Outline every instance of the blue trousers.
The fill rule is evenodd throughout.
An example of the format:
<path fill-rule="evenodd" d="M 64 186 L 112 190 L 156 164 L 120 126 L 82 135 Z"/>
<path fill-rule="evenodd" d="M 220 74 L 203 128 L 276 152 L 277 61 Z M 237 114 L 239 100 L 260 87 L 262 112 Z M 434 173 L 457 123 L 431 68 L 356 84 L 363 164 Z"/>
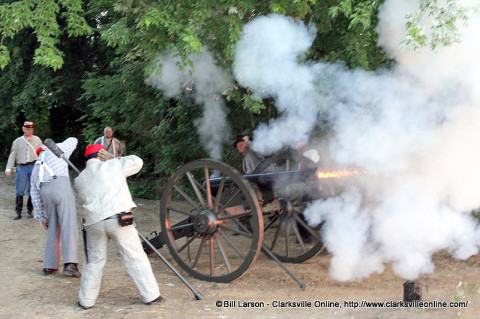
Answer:
<path fill-rule="evenodd" d="M 27 187 L 27 192 L 29 196 L 30 194 L 30 180 L 34 165 L 27 165 L 23 166 L 17 165 L 16 172 L 16 179 L 15 177 L 16 185 L 16 196 L 24 196 L 25 194 L 25 190 Z"/>

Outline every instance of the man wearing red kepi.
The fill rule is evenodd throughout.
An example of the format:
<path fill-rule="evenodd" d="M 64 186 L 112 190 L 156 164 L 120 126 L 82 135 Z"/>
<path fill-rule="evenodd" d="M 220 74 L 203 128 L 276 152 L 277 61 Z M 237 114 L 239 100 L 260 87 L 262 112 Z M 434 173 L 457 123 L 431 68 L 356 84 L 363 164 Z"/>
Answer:
<path fill-rule="evenodd" d="M 27 218 L 32 218 L 33 207 L 30 195 L 30 179 L 37 157 L 36 150 L 42 143 L 41 139 L 37 136 L 33 135 L 34 127 L 33 122 L 25 121 L 22 128 L 23 135 L 14 140 L 7 163 L 5 172 L 7 176 L 11 175 L 12 168 L 17 164 L 16 171 L 15 169 L 16 176 L 15 180 L 16 184 L 16 201 L 15 208 L 16 214 L 13 220 L 20 220 L 23 206 L 23 198 L 25 194 L 25 190 L 28 186 L 28 190 L 27 190 L 29 197 L 27 204 Z"/>
<path fill-rule="evenodd" d="M 75 186 L 80 197 L 83 201 L 83 214 L 86 233 L 86 255 L 81 282 L 78 303 L 81 308 L 86 310 L 94 306 L 100 290 L 102 274 L 106 261 L 108 240 L 112 239 L 115 242 L 126 270 L 142 297 L 142 301 L 147 305 L 164 300 L 160 293 L 159 288 L 147 256 L 144 251 L 136 229 L 133 223 L 133 212 L 136 206 L 131 197 L 126 178 L 140 171 L 143 165 L 142 159 L 134 155 L 116 158 L 105 150 L 101 144 L 88 145 L 85 153 L 86 167 L 75 180 Z"/>

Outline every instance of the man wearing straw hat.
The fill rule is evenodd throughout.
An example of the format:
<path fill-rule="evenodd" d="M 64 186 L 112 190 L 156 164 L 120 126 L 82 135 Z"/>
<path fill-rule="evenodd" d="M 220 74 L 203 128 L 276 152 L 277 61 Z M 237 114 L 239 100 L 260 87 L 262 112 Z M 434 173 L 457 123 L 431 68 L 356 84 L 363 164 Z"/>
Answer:
<path fill-rule="evenodd" d="M 15 208 L 16 214 L 13 219 L 16 220 L 20 219 L 23 206 L 23 198 L 25 194 L 25 189 L 28 187 L 27 191 L 29 196 L 27 204 L 27 218 L 32 218 L 33 207 L 30 195 L 30 179 L 37 157 L 36 150 L 42 143 L 41 139 L 33 134 L 34 127 L 33 122 L 25 121 L 22 128 L 23 135 L 14 140 L 7 163 L 5 172 L 7 176 L 11 175 L 12 168 L 16 165 L 16 176 L 15 180 L 16 184 L 16 201 Z"/>

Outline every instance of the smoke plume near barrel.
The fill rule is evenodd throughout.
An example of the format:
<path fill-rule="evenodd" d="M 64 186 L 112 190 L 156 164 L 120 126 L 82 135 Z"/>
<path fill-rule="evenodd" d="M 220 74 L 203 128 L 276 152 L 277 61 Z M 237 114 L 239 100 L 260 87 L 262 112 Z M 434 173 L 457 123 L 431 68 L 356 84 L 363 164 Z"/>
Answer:
<path fill-rule="evenodd" d="M 227 115 L 227 111 L 222 96 L 223 92 L 232 87 L 232 81 L 231 77 L 227 72 L 216 65 L 212 57 L 205 48 L 202 54 L 188 57 L 194 63 L 192 68 L 189 64 L 180 70 L 181 59 L 170 54 L 161 57 L 157 59 L 157 68 L 151 75 L 149 79 L 149 83 L 162 90 L 167 97 L 173 98 L 177 98 L 182 94 L 188 93 L 193 95 L 195 103 L 202 107 L 202 113 L 201 117 L 195 120 L 194 123 L 202 145 L 211 158 L 220 158 L 222 152 L 223 146 L 231 136 L 230 127 L 226 119 Z"/>
<path fill-rule="evenodd" d="M 462 30 L 463 41 L 436 52 L 425 50 L 418 52 L 400 51 L 400 35 L 404 34 L 405 14 L 415 6 L 416 1 L 387 0 L 380 9 L 378 29 L 379 42 L 388 54 L 398 62 L 394 69 L 371 72 L 347 69 L 341 64 L 302 61 L 302 56 L 313 42 L 315 29 L 289 18 L 277 15 L 258 17 L 246 25 L 235 52 L 234 75 L 239 83 L 249 88 L 260 97 L 273 97 L 282 114 L 280 118 L 258 128 L 254 133 L 254 149 L 269 153 L 304 140 L 319 119 L 327 121 L 333 130 L 325 144 L 335 167 L 353 167 L 370 173 L 342 178 L 343 191 L 339 196 L 314 202 L 304 213 L 312 226 L 326 221 L 322 230 L 327 248 L 333 255 L 330 272 L 337 280 L 358 280 L 375 272 L 382 272 L 386 264 L 391 264 L 396 273 L 409 281 L 435 270 L 431 255 L 441 250 L 447 250 L 456 258 L 465 259 L 478 252 L 480 245 L 480 231 L 470 212 L 480 206 L 480 95 L 480 65 L 478 61 L 480 25 L 478 16 L 473 16 Z"/>

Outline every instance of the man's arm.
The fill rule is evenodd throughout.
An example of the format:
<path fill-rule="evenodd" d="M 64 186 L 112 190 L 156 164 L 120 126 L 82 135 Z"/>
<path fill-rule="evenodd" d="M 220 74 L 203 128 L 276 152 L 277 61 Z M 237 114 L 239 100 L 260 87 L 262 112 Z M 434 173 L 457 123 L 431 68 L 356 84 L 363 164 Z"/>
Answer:
<path fill-rule="evenodd" d="M 75 150 L 78 143 L 78 141 L 77 139 L 73 137 L 68 137 L 64 142 L 57 144 L 59 148 L 63 151 L 64 151 L 66 157 L 69 158 L 73 152 Z"/>
<path fill-rule="evenodd" d="M 32 172 L 31 178 L 30 191 L 30 195 L 31 197 L 34 210 L 34 214 L 33 212 L 34 217 L 37 221 L 41 222 L 46 219 L 45 218 L 43 204 L 41 200 L 40 194 L 39 171 L 39 165 L 35 165 L 35 166 Z"/>
<path fill-rule="evenodd" d="M 119 157 L 123 156 L 123 150 L 121 144 L 121 143 L 118 139 L 114 138 L 117 149 L 117 156 Z"/>
<path fill-rule="evenodd" d="M 125 177 L 127 177 L 135 174 L 138 173 L 143 166 L 143 160 L 139 157 L 135 155 L 131 155 L 123 157 L 113 160 L 119 160 L 122 166 L 122 171 Z"/>
<path fill-rule="evenodd" d="M 14 167 L 15 162 L 16 158 L 16 151 L 17 147 L 16 142 L 18 140 L 15 140 L 12 144 L 12 146 L 7 163 L 5 173 L 6 171 L 7 176 L 10 175 L 11 171 L 11 168 Z"/>

